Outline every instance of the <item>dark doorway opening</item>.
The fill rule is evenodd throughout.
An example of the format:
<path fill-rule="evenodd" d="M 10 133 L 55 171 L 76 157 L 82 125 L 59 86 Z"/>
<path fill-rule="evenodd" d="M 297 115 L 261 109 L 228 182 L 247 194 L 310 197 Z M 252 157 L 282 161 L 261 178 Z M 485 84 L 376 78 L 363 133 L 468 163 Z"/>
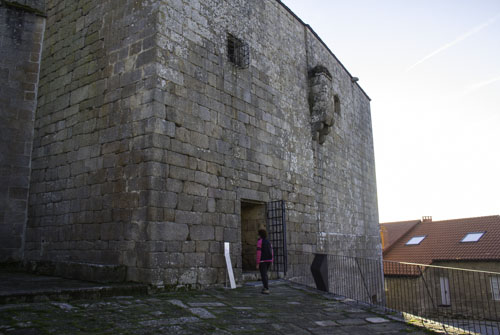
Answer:
<path fill-rule="evenodd" d="M 250 202 L 242 201 L 241 204 L 241 229 L 242 251 L 242 270 L 246 272 L 252 271 L 256 271 L 256 245 L 258 237 L 258 230 L 262 228 L 266 228 L 266 207 L 265 203 Z"/>

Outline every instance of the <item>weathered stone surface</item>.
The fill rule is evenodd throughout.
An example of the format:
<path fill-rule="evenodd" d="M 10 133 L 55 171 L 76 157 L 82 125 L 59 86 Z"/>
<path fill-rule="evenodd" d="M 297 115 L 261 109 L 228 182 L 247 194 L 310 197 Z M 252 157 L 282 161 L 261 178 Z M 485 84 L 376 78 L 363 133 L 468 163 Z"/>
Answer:
<path fill-rule="evenodd" d="M 216 317 L 211 313 L 207 310 L 203 308 L 189 308 L 189 311 L 193 314 L 197 316 L 202 319 L 215 319 Z"/>
<path fill-rule="evenodd" d="M 213 226 L 199 225 L 195 225 L 190 228 L 190 235 L 191 239 L 199 241 L 208 240 L 214 240 L 214 233 L 215 231 Z"/>
<path fill-rule="evenodd" d="M 338 325 L 335 321 L 329 320 L 325 320 L 327 321 L 315 321 L 315 325 L 316 324 L 321 327 L 327 327 L 334 326 L 338 326 Z"/>
<path fill-rule="evenodd" d="M 25 0 L 17 1 L 0 2 L 0 145 L 0 262 L 22 260 L 26 227 L 28 195 L 32 153 L 34 120 L 37 97 L 38 83 L 38 74 L 43 33 L 45 26 L 45 19 L 36 14 L 43 11 L 43 1 Z"/>
<path fill-rule="evenodd" d="M 366 324 L 366 321 L 356 318 L 346 318 L 348 319 L 338 320 L 337 322 L 342 325 L 347 326 L 363 325 Z"/>
<path fill-rule="evenodd" d="M 366 320 L 367 322 L 375 324 L 386 323 L 390 322 L 389 320 L 384 318 L 378 317 L 369 317 L 371 318 L 366 318 Z"/>
<path fill-rule="evenodd" d="M 76 263 L 77 262 L 26 262 L 26 268 L 35 273 L 59 276 L 65 278 L 87 280 L 104 283 L 116 283 L 125 281 L 126 273 L 126 267 L 122 265 L 104 264 Z"/>
<path fill-rule="evenodd" d="M 261 287 L 245 286 L 232 290 L 224 288 L 195 291 L 190 290 L 153 292 L 148 295 L 144 286 L 141 291 L 139 285 L 126 284 L 116 285 L 96 285 L 88 282 L 70 281 L 52 277 L 32 278 L 20 278 L 18 273 L 16 278 L 27 282 L 30 288 L 36 287 L 38 292 L 19 292 L 17 281 L 0 279 L 0 299 L 9 297 L 4 294 L 9 292 L 11 297 L 17 296 L 17 301 L 26 302 L 29 293 L 34 294 L 34 303 L 15 303 L 14 299 L 0 306 L 1 332 L 17 334 L 41 334 L 48 333 L 59 334 L 74 333 L 77 327 L 81 333 L 104 334 L 126 332 L 134 334 L 219 334 L 247 333 L 262 334 L 267 333 L 300 334 L 435 334 L 430 330 L 416 327 L 403 322 L 394 320 L 381 324 L 367 324 L 358 326 L 344 325 L 337 321 L 353 318 L 348 310 L 354 306 L 363 309 L 363 314 L 369 318 L 390 317 L 382 312 L 371 312 L 372 307 L 353 303 L 348 304 L 333 300 L 331 295 L 320 294 L 316 291 L 294 286 L 288 282 L 270 282 L 271 295 L 264 296 L 260 293 Z M 57 294 L 48 295 L 58 290 L 60 302 L 46 301 L 47 296 L 57 299 Z M 66 302 L 68 295 L 75 296 L 78 292 L 82 299 Z M 447 327 L 448 334 L 461 334 L 465 332 Z M 434 328 L 442 332 L 443 324 L 435 323 Z M 48 286 L 40 292 L 40 282 L 44 282 Z M 300 304 L 289 304 L 290 301 L 300 301 Z M 64 292 L 60 291 L 61 286 L 65 287 Z"/>
<path fill-rule="evenodd" d="M 287 223 L 287 248 L 290 262 L 298 261 L 297 254 L 320 252 L 372 258 L 379 257 L 380 248 L 369 98 L 314 33 L 276 0 L 242 1 L 224 0 L 216 3 L 181 0 L 124 1 L 96 0 L 65 2 L 47 0 L 47 30 L 33 35 L 33 43 L 19 43 L 19 56 L 29 58 L 22 73 L 12 71 L 5 57 L 0 60 L 0 77 L 10 80 L 0 92 L 0 104 L 13 105 L 11 84 L 24 80 L 24 89 L 2 134 L 10 140 L 14 128 L 24 139 L 10 143 L 9 169 L 0 170 L 0 199 L 11 215 L 0 207 L 0 247 L 19 258 L 40 262 L 49 260 L 127 265 L 127 279 L 159 284 L 172 283 L 210 285 L 224 280 L 225 264 L 221 258 L 223 242 L 231 242 L 235 273 L 240 277 L 244 258 L 253 259 L 254 229 L 265 221 L 248 227 L 242 204 L 249 202 L 265 207 L 266 201 L 285 200 Z M 248 47 L 248 62 L 228 54 L 228 32 Z M 16 30 L 3 32 L 2 49 L 18 42 L 20 34 Z M 36 20 L 25 23 L 25 32 L 44 28 Z M 309 77 L 310 70 L 319 66 L 328 77 Z M 42 36 L 44 40 L 39 86 L 36 90 Z M 33 125 L 33 113 L 35 100 L 39 103 Z M 1 6 L 0 15 L 12 10 Z M 19 0 L 28 6 L 36 0 Z M 26 205 L 30 215 L 26 225 Z M 35 128 L 33 144 L 30 135 Z"/>
<path fill-rule="evenodd" d="M 150 222 L 148 226 L 148 235 L 151 240 L 176 241 L 185 241 L 188 235 L 189 231 L 188 225 L 183 223 L 163 222 Z"/>

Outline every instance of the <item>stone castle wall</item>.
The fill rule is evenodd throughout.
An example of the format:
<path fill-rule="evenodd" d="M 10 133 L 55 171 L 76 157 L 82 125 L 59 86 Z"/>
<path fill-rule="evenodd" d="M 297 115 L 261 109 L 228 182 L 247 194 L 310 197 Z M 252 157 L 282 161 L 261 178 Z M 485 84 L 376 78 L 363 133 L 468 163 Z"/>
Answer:
<path fill-rule="evenodd" d="M 224 242 L 231 242 L 233 263 L 237 279 L 242 273 L 242 202 L 260 204 L 275 200 L 284 200 L 287 208 L 287 241 L 289 264 L 296 262 L 295 256 L 305 252 L 325 252 L 364 257 L 380 254 L 380 248 L 369 99 L 344 68 L 311 30 L 277 1 L 220 0 L 216 1 L 171 0 L 77 1 L 49 0 L 47 8 L 47 18 L 34 141 L 29 216 L 26 238 L 25 259 L 126 265 L 127 279 L 162 285 L 190 284 L 205 285 L 224 282 L 226 276 L 223 249 Z M 236 64 L 228 58 L 228 40 L 231 36 L 248 45 L 249 64 Z M 330 75 L 322 79 L 318 98 L 311 98 L 311 69 L 322 65 Z M 312 129 L 311 103 L 317 102 L 320 109 L 329 104 L 333 105 L 317 115 L 327 114 L 327 119 L 316 122 L 321 135 L 315 138 Z"/>
<path fill-rule="evenodd" d="M 373 139 L 370 105 L 370 101 L 362 90 L 346 72 L 345 68 L 329 51 L 312 31 L 307 31 L 308 69 L 321 64 L 331 71 L 333 93 L 340 99 L 340 105 L 334 110 L 334 122 L 331 132 L 328 136 L 326 145 L 320 146 L 315 143 L 315 177 L 320 186 L 315 189 L 315 196 L 318 209 L 319 235 L 318 246 L 321 251 L 331 254 L 366 258 L 372 258 L 379 253 L 380 234 L 378 224 L 378 211 L 375 170 Z"/>
<path fill-rule="evenodd" d="M 37 93 L 38 76 L 45 22 L 45 18 L 40 14 L 44 11 L 43 1 L 25 0 L 23 1 L 0 1 L 0 262 L 19 261 L 23 259 L 25 231 L 26 227 L 33 133 Z"/>
<path fill-rule="evenodd" d="M 150 8 L 137 1 L 47 1 L 48 18 L 44 44 L 33 154 L 33 165 L 28 225 L 26 239 L 26 259 L 111 264 L 136 265 L 136 255 L 146 252 L 147 246 L 141 244 L 146 233 L 139 224 L 147 215 L 149 196 L 147 192 L 151 166 L 146 157 L 148 149 L 153 146 L 153 135 L 148 133 L 153 126 L 149 119 L 153 109 L 153 91 L 156 85 L 154 60 L 155 46 L 155 29 Z"/>

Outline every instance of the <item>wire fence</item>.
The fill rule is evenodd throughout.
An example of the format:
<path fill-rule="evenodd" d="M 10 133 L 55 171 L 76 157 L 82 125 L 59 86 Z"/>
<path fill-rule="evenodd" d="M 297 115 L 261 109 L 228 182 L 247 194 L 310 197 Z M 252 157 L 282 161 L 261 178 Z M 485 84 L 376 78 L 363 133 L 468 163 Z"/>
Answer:
<path fill-rule="evenodd" d="M 415 264 L 331 255 L 322 255 L 323 262 L 318 262 L 318 255 L 310 253 L 294 254 L 287 278 L 294 282 L 320 289 L 361 302 L 383 307 L 388 310 L 401 312 L 413 316 L 437 322 L 445 327 L 461 329 L 464 334 L 500 335 L 500 273 L 427 265 Z M 326 286 L 322 285 L 319 277 L 323 277 Z"/>

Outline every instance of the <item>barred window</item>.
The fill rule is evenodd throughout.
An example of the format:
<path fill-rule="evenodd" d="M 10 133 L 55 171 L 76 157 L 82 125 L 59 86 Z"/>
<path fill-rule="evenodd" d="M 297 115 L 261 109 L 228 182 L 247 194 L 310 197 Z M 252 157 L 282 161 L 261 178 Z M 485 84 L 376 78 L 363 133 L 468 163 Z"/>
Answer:
<path fill-rule="evenodd" d="M 228 55 L 229 61 L 233 63 L 236 67 L 241 68 L 248 68 L 249 64 L 249 45 L 231 34 L 227 34 L 227 45 Z"/>

